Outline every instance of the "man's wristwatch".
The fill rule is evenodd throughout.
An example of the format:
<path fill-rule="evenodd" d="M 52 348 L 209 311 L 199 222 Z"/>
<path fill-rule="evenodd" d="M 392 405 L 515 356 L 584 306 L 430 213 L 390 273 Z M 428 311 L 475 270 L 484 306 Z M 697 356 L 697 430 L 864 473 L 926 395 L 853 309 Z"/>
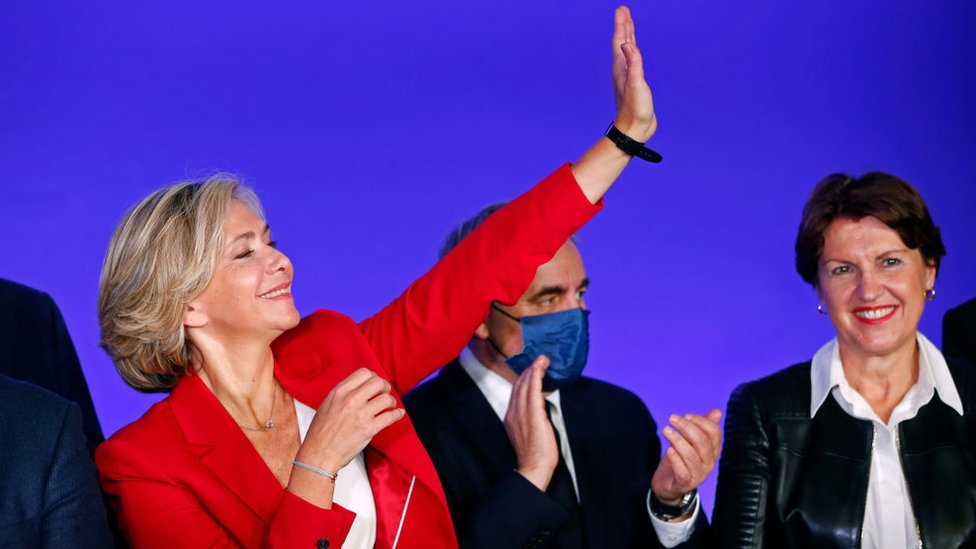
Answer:
<path fill-rule="evenodd" d="M 655 495 L 651 492 L 651 511 L 655 517 L 665 522 L 670 522 L 674 520 L 685 516 L 690 513 L 697 501 L 698 495 L 697 488 L 683 495 L 678 505 L 668 505 L 659 501 Z"/>

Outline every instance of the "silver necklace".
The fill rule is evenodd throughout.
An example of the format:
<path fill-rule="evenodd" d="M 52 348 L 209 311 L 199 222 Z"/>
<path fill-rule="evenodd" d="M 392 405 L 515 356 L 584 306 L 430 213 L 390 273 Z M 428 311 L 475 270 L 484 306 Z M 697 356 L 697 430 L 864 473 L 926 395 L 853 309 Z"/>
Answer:
<path fill-rule="evenodd" d="M 278 384 L 276 379 L 274 379 L 274 393 L 271 410 L 268 419 L 263 426 L 257 428 L 246 426 L 239 424 L 240 427 L 245 430 L 257 432 L 266 432 L 272 429 L 274 426 L 273 414 L 278 395 Z"/>

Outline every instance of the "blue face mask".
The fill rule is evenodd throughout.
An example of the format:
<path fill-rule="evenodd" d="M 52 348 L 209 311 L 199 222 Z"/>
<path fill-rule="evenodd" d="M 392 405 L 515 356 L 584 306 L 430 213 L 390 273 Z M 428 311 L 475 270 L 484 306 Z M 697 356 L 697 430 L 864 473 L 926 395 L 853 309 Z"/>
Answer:
<path fill-rule="evenodd" d="M 524 350 L 520 353 L 506 358 L 506 363 L 519 375 L 527 369 L 541 354 L 549 358 L 550 363 L 543 381 L 543 390 L 548 392 L 555 390 L 579 378 L 586 363 L 589 345 L 588 320 L 589 310 L 579 308 L 558 312 L 517 318 L 496 307 L 494 308 L 502 314 L 520 323 Z M 489 337 L 489 342 L 499 354 L 504 355 Z"/>

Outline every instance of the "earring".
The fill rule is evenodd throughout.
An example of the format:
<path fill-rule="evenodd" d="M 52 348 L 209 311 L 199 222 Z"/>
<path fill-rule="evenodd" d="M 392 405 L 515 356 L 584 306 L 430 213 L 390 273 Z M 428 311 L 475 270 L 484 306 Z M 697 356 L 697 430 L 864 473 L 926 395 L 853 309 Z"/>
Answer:
<path fill-rule="evenodd" d="M 817 309 L 818 313 L 822 315 L 827 315 L 828 313 L 827 309 L 824 303 L 820 303 L 819 305 L 818 303 Z"/>
<path fill-rule="evenodd" d="M 924 293 L 925 297 L 927 301 L 933 301 L 936 295 L 936 290 L 933 288 L 928 288 Z"/>

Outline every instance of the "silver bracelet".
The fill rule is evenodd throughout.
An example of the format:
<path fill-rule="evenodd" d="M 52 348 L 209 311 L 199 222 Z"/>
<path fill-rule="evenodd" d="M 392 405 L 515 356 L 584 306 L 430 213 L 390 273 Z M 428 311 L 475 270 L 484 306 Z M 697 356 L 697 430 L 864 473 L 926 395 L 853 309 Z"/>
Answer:
<path fill-rule="evenodd" d="M 295 460 L 293 462 L 294 465 L 299 467 L 319 474 L 324 476 L 328 478 L 334 482 L 337 480 L 338 472 L 334 473 L 330 473 L 324 470 L 302 462 Z"/>

